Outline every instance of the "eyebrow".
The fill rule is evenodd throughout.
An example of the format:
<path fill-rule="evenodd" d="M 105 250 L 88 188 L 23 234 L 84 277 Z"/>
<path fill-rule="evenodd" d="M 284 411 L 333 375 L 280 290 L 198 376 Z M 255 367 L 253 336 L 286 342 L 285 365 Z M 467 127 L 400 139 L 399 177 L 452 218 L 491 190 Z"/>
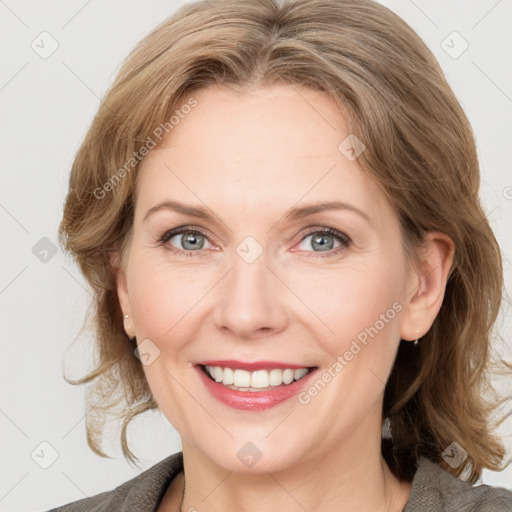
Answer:
<path fill-rule="evenodd" d="M 323 203 L 318 203 L 292 208 L 283 216 L 282 220 L 286 221 L 304 218 L 324 211 L 333 210 L 347 210 L 356 213 L 370 224 L 373 224 L 370 218 L 365 212 L 350 204 L 342 202 L 325 202 Z M 154 206 L 147 211 L 143 219 L 144 222 L 152 213 L 161 210 L 169 210 L 186 215 L 192 216 L 203 219 L 211 219 L 212 215 L 204 208 L 185 204 L 174 200 L 167 200 Z"/>

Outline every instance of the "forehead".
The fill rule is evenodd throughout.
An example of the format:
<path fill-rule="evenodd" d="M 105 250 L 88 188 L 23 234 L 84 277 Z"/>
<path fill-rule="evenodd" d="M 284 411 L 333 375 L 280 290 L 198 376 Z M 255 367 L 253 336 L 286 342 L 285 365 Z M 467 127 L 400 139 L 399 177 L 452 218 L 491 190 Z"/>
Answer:
<path fill-rule="evenodd" d="M 217 86 L 197 91 L 193 95 L 198 104 L 175 125 L 161 146 L 151 151 L 141 165 L 136 206 L 140 215 L 157 202 L 169 198 L 226 209 L 231 206 L 241 213 L 262 213 L 261 208 L 279 205 L 287 209 L 298 202 L 329 201 L 349 201 L 377 217 L 383 214 L 382 209 L 390 209 L 381 190 L 360 168 L 356 160 L 351 162 L 338 147 L 350 135 L 346 120 L 334 103 L 325 93 L 304 87 L 278 84 L 242 93 Z"/>
<path fill-rule="evenodd" d="M 165 147 L 177 150 L 193 146 L 197 149 L 208 153 L 217 160 L 230 162 L 235 168 L 239 162 L 263 161 L 295 155 L 302 158 L 314 158 L 321 154 L 326 155 L 336 149 L 339 136 L 348 131 L 344 117 L 335 110 L 335 106 L 325 93 L 311 89 L 287 85 L 277 84 L 245 92 L 236 92 L 230 89 L 216 86 L 197 91 L 194 95 L 198 105 L 174 127 L 167 138 Z"/>

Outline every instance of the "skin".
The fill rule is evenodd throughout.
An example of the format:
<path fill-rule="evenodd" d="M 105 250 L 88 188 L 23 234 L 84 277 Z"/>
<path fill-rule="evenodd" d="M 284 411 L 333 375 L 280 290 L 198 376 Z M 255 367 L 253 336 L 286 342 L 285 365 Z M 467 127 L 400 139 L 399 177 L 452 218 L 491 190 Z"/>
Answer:
<path fill-rule="evenodd" d="M 343 116 L 324 93 L 299 86 L 275 85 L 240 93 L 216 86 L 193 93 L 199 104 L 171 132 L 164 145 L 151 151 L 140 168 L 133 231 L 118 281 L 118 295 L 125 318 L 125 332 L 140 342 L 149 338 L 161 353 L 144 371 L 157 403 L 182 438 L 186 484 L 182 510 L 217 511 L 225 510 L 268 511 L 337 510 L 401 511 L 408 499 L 412 483 L 399 481 L 390 471 L 380 452 L 383 393 L 401 339 L 415 340 L 427 332 L 440 309 L 453 253 L 453 242 L 442 232 L 428 235 L 423 263 L 417 267 L 407 262 L 403 249 L 399 221 L 380 187 L 362 172 L 357 160 L 349 161 L 337 148 L 350 132 Z M 319 367 L 320 376 L 365 328 L 372 326 L 396 302 L 402 308 L 306 406 L 293 398 L 273 408 L 259 412 L 233 410 L 209 395 L 191 364 L 205 359 L 274 360 Z M 369 220 L 351 210 L 331 210 L 289 221 L 284 216 L 294 206 L 340 200 L 360 210 Z M 167 199 L 210 209 L 211 220 L 162 209 L 143 219 L 149 209 Z M 157 241 L 167 230 L 184 226 L 205 231 L 202 248 L 191 250 L 184 235 L 177 235 L 161 246 Z M 178 510 L 184 481 L 178 477 L 168 489 L 159 511 Z M 249 264 L 235 250 L 247 236 L 253 236 L 264 252 Z M 345 248 L 335 236 L 325 234 L 329 250 L 319 248 L 312 236 L 325 226 L 346 234 L 353 242 Z M 249 441 L 263 454 L 252 468 L 245 467 L 236 454 Z M 182 251 L 180 256 L 170 251 L 169 246 Z"/>

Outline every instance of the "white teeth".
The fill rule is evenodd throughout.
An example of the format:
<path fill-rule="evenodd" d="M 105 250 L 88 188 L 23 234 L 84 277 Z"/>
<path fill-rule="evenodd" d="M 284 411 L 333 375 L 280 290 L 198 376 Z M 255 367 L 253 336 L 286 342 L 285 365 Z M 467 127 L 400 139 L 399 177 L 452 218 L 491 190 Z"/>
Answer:
<path fill-rule="evenodd" d="M 232 369 L 230 368 L 224 368 L 223 373 L 223 379 L 222 381 L 224 385 L 232 385 L 234 382 L 234 373 Z"/>
<path fill-rule="evenodd" d="M 239 369 L 235 369 L 234 374 L 234 380 L 233 385 L 237 387 L 250 387 L 251 385 L 251 373 L 247 371 Z M 220 369 L 222 373 L 223 369 L 216 367 L 216 368 Z"/>
<path fill-rule="evenodd" d="M 222 368 L 218 367 L 214 367 L 214 378 L 216 382 L 220 382 L 223 381 L 223 373 Z"/>
<path fill-rule="evenodd" d="M 294 372 L 294 379 L 297 380 L 298 380 L 307 374 L 308 370 L 305 368 L 301 369 L 296 369 Z"/>
<path fill-rule="evenodd" d="M 251 377 L 251 387 L 254 388 L 265 388 L 269 386 L 269 375 L 267 371 L 263 370 L 259 370 L 259 371 L 252 372 Z"/>
<path fill-rule="evenodd" d="M 308 368 L 292 369 L 281 369 L 261 370 L 250 372 L 240 369 L 206 366 L 206 371 L 215 381 L 233 389 L 237 389 L 240 391 L 257 391 L 271 387 L 279 386 L 283 384 L 287 385 L 304 377 L 308 372 Z"/>
<path fill-rule="evenodd" d="M 290 384 L 294 379 L 294 370 L 290 369 L 286 369 L 283 373 L 283 382 L 286 384 Z"/>
<path fill-rule="evenodd" d="M 281 385 L 283 381 L 282 377 L 283 375 L 283 371 L 279 369 L 272 369 L 269 374 L 269 385 L 272 386 L 276 386 Z"/>

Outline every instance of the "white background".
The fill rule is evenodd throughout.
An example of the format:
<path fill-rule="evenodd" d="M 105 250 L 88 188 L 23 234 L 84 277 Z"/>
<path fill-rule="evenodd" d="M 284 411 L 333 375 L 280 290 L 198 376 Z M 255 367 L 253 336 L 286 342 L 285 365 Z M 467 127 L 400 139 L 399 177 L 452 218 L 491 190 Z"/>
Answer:
<path fill-rule="evenodd" d="M 102 459 L 91 452 L 85 441 L 84 386 L 70 386 L 62 379 L 62 366 L 65 362 L 70 376 L 79 377 L 90 367 L 90 355 L 83 347 L 87 338 L 70 347 L 83 321 L 89 298 L 86 283 L 73 263 L 59 251 L 44 264 L 31 252 L 35 244 L 45 236 L 57 246 L 57 235 L 71 162 L 103 96 L 125 56 L 141 37 L 174 12 L 184 2 L 165 0 L 110 0 L 56 1 L 0 0 L 2 55 L 0 81 L 2 159 L 0 209 L 2 259 L 0 280 L 1 330 L 1 438 L 0 509 L 7 512 L 44 510 L 113 488 L 181 448 L 179 437 L 161 413 L 152 412 L 134 421 L 129 430 L 132 449 L 143 460 L 142 470 L 131 468 L 122 456 L 114 428 L 104 446 L 114 459 Z M 503 249 L 506 281 L 510 286 L 512 243 L 512 188 L 512 145 L 511 0 L 419 0 L 389 1 L 383 2 L 405 19 L 432 48 L 475 129 L 482 170 L 482 196 L 490 222 Z M 56 51 L 44 60 L 30 46 L 46 30 L 59 43 Z M 484 472 L 482 482 L 512 488 L 512 465 L 503 473 Z M 48 442 L 59 455 L 49 469 L 43 469 L 30 457 L 34 450 L 50 458 L 52 450 L 39 443 Z M 507 356 L 511 360 L 510 311 L 506 311 L 501 320 L 501 331 L 509 345 Z M 465 42 L 451 33 L 456 30 L 470 46 L 457 58 L 450 57 L 441 46 L 448 43 L 457 53 Z M 512 455 L 512 418 L 499 431 Z M 503 392 L 511 393 L 510 383 L 503 382 Z"/>

